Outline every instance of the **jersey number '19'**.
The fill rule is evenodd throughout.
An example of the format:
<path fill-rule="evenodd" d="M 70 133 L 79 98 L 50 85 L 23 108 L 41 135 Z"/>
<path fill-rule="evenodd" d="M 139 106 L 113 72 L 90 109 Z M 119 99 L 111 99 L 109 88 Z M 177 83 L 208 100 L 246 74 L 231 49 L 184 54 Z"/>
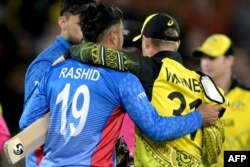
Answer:
<path fill-rule="evenodd" d="M 79 122 L 77 126 L 75 127 L 73 123 L 70 123 L 70 135 L 72 136 L 76 136 L 81 132 L 84 127 L 88 113 L 89 109 L 90 99 L 90 95 L 88 87 L 85 85 L 81 85 L 76 91 L 74 94 L 72 104 L 72 114 L 75 119 L 79 119 Z M 58 95 L 57 97 L 56 104 L 58 104 L 62 102 L 61 124 L 61 127 L 60 132 L 62 135 L 66 135 L 66 129 L 67 119 L 66 117 L 68 109 L 68 104 L 70 89 L 70 85 L 68 82 L 63 89 Z M 79 110 L 77 108 L 77 103 L 78 97 L 82 94 L 84 98 L 83 104 Z"/>

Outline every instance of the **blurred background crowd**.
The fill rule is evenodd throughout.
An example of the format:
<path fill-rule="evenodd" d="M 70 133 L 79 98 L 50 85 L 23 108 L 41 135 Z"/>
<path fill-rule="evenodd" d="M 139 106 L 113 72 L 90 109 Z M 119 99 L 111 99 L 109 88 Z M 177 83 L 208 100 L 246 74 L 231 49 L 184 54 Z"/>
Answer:
<path fill-rule="evenodd" d="M 4 116 L 11 133 L 14 134 L 18 132 L 18 124 L 21 113 L 22 113 L 24 92 L 24 81 L 25 73 L 29 64 L 35 57 L 40 52 L 53 42 L 59 30 L 57 20 L 59 14 L 60 0 L 0 0 L 0 74 L 1 78 L 0 87 L 0 103 L 2 103 Z M 192 51 L 198 46 L 210 35 L 214 33 L 222 33 L 228 35 L 233 40 L 236 51 L 236 60 L 234 70 L 240 80 L 250 85 L 250 79 L 249 75 L 250 69 L 249 65 L 250 59 L 250 0 L 156 0 L 152 1 L 146 0 L 101 0 L 101 1 L 115 4 L 124 11 L 124 19 L 129 20 L 142 21 L 150 14 L 163 11 L 173 16 L 178 20 L 181 27 L 181 38 L 182 44 L 179 51 L 182 55 L 186 66 L 194 70 L 199 70 L 199 60 L 192 58 L 191 55 Z"/>

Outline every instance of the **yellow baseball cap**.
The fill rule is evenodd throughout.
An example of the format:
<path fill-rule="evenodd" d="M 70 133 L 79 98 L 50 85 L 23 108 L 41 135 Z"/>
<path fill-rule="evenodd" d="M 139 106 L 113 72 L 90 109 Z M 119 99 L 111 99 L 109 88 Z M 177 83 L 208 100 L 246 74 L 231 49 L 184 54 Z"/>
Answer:
<path fill-rule="evenodd" d="M 203 43 L 201 47 L 199 47 L 193 52 L 193 56 L 198 57 L 202 56 L 204 54 L 210 57 L 214 57 L 215 58 L 220 57 L 226 55 L 233 55 L 233 52 L 232 43 L 230 39 L 230 38 L 225 35 L 221 34 L 214 34 L 210 36 L 203 42 Z"/>

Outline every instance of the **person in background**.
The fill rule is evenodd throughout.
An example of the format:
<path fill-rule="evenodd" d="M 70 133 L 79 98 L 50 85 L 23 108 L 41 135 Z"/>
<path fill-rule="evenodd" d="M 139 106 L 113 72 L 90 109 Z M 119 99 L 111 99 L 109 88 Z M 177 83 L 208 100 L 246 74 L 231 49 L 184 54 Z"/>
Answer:
<path fill-rule="evenodd" d="M 2 114 L 3 110 L 2 112 L 2 107 L 0 103 L 0 152 L 1 154 L 4 150 L 4 146 L 3 148 L 5 142 L 11 137 L 10 133 L 5 121 L 3 116 Z"/>
<path fill-rule="evenodd" d="M 56 166 L 95 166 L 112 167 L 116 165 L 115 148 L 116 141 L 119 134 L 124 115 L 123 107 L 129 114 L 140 130 L 155 140 L 170 140 L 194 131 L 202 126 L 202 118 L 204 118 L 203 125 L 210 124 L 214 124 L 218 118 L 220 106 L 212 107 L 208 105 L 204 105 L 198 109 L 202 111 L 195 111 L 185 116 L 173 117 L 164 117 L 159 115 L 155 110 L 149 101 L 142 86 L 136 76 L 129 73 L 83 64 L 78 61 L 71 59 L 55 66 L 51 67 L 46 73 L 34 93 L 24 107 L 24 111 L 20 120 L 20 128 L 24 129 L 37 119 L 41 117 L 46 113 L 50 111 L 50 123 L 44 147 L 44 152 L 45 156 L 41 159 L 40 167 Z M 123 34 L 122 11 L 118 8 L 110 4 L 99 3 L 97 4 L 89 4 L 82 12 L 80 16 L 82 31 L 86 40 L 97 42 L 106 47 L 114 49 L 121 50 L 123 42 Z M 210 116 L 205 119 L 204 117 Z"/>
<path fill-rule="evenodd" d="M 212 77 L 214 81 L 218 86 L 224 90 L 226 97 L 230 102 L 230 106 L 227 110 L 222 118 L 225 125 L 225 141 L 223 145 L 223 150 L 234 151 L 241 151 L 250 149 L 250 126 L 249 122 L 250 112 L 250 88 L 239 81 L 233 73 L 232 68 L 235 61 L 237 61 L 234 57 L 234 50 L 232 42 L 230 38 L 224 34 L 212 34 L 193 52 L 193 56 L 201 58 L 200 66 L 202 71 L 206 74 Z M 223 151 L 219 159 L 218 163 L 213 166 L 224 166 Z"/>
<path fill-rule="evenodd" d="M 105 65 L 111 68 L 132 72 L 138 76 L 144 87 L 147 95 L 153 105 L 157 108 L 160 115 L 167 116 L 178 116 L 190 113 L 203 102 L 213 105 L 216 104 L 222 105 L 224 109 L 228 106 L 228 102 L 225 98 L 222 90 L 215 85 L 209 76 L 202 73 L 189 70 L 183 66 L 181 56 L 177 51 L 180 44 L 180 32 L 178 22 L 171 16 L 165 13 L 155 13 L 146 18 L 142 27 L 140 34 L 134 38 L 134 41 L 142 39 L 142 52 L 144 56 L 116 51 L 91 42 L 77 45 L 69 49 L 65 56 L 81 60 L 86 63 L 94 63 L 100 65 Z M 146 136 L 139 130 L 136 131 L 135 166 L 176 166 L 180 165 L 187 166 L 199 165 L 197 166 L 208 165 L 216 162 L 221 149 L 224 138 L 223 123 L 218 119 L 216 125 L 199 129 L 195 132 L 174 140 L 160 142 L 152 140 Z M 168 107 L 167 111 L 164 107 Z"/>
<path fill-rule="evenodd" d="M 39 54 L 32 62 L 29 66 L 26 72 L 25 79 L 25 94 L 24 103 L 27 103 L 37 87 L 40 81 L 44 75 L 46 71 L 52 64 L 55 60 L 66 52 L 66 50 L 74 44 L 80 44 L 83 40 L 83 35 L 81 31 L 80 25 L 80 21 L 79 17 L 81 10 L 81 8 L 87 4 L 93 2 L 97 2 L 94 0 L 61 0 L 61 4 L 60 15 L 58 18 L 58 24 L 60 28 L 60 34 L 56 38 L 55 42 Z M 43 155 L 42 147 L 26 157 L 26 162 L 27 166 L 36 167 L 39 163 Z"/>
<path fill-rule="evenodd" d="M 121 49 L 125 52 L 133 52 L 139 54 L 141 54 L 141 45 L 140 41 L 133 42 L 133 40 L 134 36 L 140 33 L 141 29 L 141 28 L 143 24 L 141 21 L 137 20 L 131 20 L 125 19 L 124 22 L 124 40 L 123 49 Z"/>

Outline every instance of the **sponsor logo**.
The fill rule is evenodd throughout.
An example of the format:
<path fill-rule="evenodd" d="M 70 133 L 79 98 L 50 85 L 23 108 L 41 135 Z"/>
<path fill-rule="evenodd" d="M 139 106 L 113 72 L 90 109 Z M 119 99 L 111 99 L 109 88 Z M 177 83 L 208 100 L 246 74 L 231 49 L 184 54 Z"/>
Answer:
<path fill-rule="evenodd" d="M 23 154 L 24 150 L 23 145 L 20 143 L 19 143 L 15 145 L 13 149 L 14 154 L 19 155 Z"/>

